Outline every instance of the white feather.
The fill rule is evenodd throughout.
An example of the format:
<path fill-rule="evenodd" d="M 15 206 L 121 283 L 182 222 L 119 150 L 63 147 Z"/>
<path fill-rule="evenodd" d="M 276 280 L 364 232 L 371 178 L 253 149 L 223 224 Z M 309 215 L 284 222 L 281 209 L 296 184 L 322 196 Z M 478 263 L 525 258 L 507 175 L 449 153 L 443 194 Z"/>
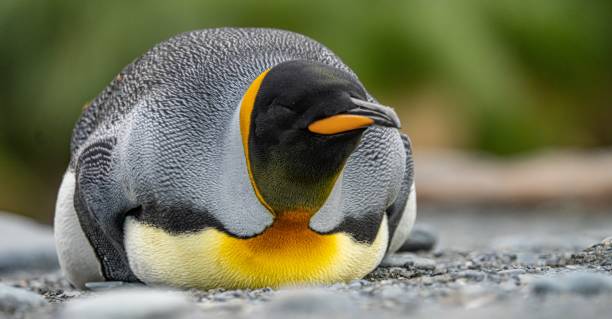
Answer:
<path fill-rule="evenodd" d="M 392 239 L 390 243 L 389 248 L 387 253 L 390 254 L 396 252 L 408 238 L 414 224 L 416 216 L 416 196 L 415 185 L 413 182 L 406 206 L 401 218 L 395 231 L 392 235 Z"/>
<path fill-rule="evenodd" d="M 81 288 L 88 282 L 105 280 L 102 274 L 100 264 L 91 245 L 85 236 L 77 217 L 74 205 L 75 177 L 74 173 L 68 170 L 65 174 L 58 195 L 55 211 L 54 227 L 55 229 L 55 241 L 60 265 L 68 280 L 74 285 Z"/>

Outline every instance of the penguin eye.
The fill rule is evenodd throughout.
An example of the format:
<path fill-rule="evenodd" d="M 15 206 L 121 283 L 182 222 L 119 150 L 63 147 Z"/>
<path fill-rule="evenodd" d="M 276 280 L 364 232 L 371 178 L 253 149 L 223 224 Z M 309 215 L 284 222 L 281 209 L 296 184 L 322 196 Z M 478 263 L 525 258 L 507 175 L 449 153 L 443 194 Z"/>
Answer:
<path fill-rule="evenodd" d="M 277 120 L 281 120 L 288 119 L 295 116 L 297 113 L 294 109 L 289 106 L 285 104 L 278 103 L 274 103 L 272 104 L 271 104 L 266 113 L 270 116 Z"/>
<path fill-rule="evenodd" d="M 278 99 L 279 98 L 275 98 L 270 105 L 272 107 L 280 107 L 280 109 L 288 110 L 289 111 L 293 113 L 295 113 L 295 110 L 285 103 L 280 102 Z"/>

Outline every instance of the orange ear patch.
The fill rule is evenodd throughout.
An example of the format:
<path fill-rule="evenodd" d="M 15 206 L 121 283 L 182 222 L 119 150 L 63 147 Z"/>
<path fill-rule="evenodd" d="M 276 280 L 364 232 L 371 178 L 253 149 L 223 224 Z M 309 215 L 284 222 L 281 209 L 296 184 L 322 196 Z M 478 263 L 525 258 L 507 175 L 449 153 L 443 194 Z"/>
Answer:
<path fill-rule="evenodd" d="M 308 128 L 311 132 L 319 134 L 328 135 L 336 134 L 360 128 L 368 127 L 374 124 L 374 120 L 365 116 L 349 114 L 338 114 L 314 122 L 309 125 Z"/>
<path fill-rule="evenodd" d="M 259 191 L 252 174 L 249 153 L 249 147 L 248 145 L 251 121 L 251 116 L 255 102 L 256 97 L 263 80 L 270 69 L 267 69 L 254 80 L 244 95 L 240 107 L 239 121 L 243 147 L 249 179 L 257 197 L 264 207 L 273 214 L 274 212 L 272 208 L 267 203 Z"/>

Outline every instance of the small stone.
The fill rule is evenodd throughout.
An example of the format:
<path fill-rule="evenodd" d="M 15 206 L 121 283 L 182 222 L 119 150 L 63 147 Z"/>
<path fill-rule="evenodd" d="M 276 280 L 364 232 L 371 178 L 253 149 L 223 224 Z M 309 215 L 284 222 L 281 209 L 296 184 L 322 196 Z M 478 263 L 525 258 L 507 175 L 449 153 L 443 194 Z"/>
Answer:
<path fill-rule="evenodd" d="M 492 303 L 496 301 L 502 293 L 499 287 L 494 286 L 480 285 L 467 285 L 461 287 L 454 296 L 464 307 L 468 309 L 473 308 L 479 308 Z"/>
<path fill-rule="evenodd" d="M 415 276 L 416 272 L 402 267 L 391 267 L 387 268 L 383 267 L 380 267 L 376 269 L 365 278 L 373 282 L 377 282 L 380 280 L 396 279 L 405 278 L 411 278 Z"/>
<path fill-rule="evenodd" d="M 430 251 L 434 248 L 437 242 L 437 235 L 430 227 L 416 224 L 410 234 L 409 238 L 403 244 L 398 251 L 401 252 L 409 252 Z"/>
<path fill-rule="evenodd" d="M 428 286 L 428 285 L 432 285 L 434 283 L 434 279 L 431 277 L 427 276 L 423 276 L 419 278 L 421 279 L 420 280 L 421 284 Z"/>
<path fill-rule="evenodd" d="M 227 318 L 225 317 L 233 318 L 235 314 L 243 311 L 251 305 L 243 300 L 239 299 L 234 299 L 223 302 L 207 301 L 198 303 L 198 307 L 209 316 L 204 317 L 206 318 L 210 317 L 215 318 Z"/>
<path fill-rule="evenodd" d="M 353 289 L 357 289 L 362 287 L 363 286 L 368 284 L 368 281 L 361 279 L 359 280 L 355 280 L 351 281 L 348 285 L 348 288 Z"/>
<path fill-rule="evenodd" d="M 436 263 L 434 260 L 417 256 L 409 253 L 403 253 L 399 254 L 393 254 L 388 256 L 379 264 L 383 267 L 408 267 L 417 269 L 430 270 L 435 269 Z"/>
<path fill-rule="evenodd" d="M 539 295 L 559 294 L 564 291 L 564 287 L 555 281 L 549 278 L 539 278 L 535 279 L 531 285 L 531 290 L 534 294 Z"/>
<path fill-rule="evenodd" d="M 0 212 L 0 274 L 35 270 L 42 271 L 54 270 L 59 268 L 55 246 L 53 232 L 51 227 L 39 224 L 29 219 L 19 216 L 7 213 Z"/>
<path fill-rule="evenodd" d="M 9 286 L 4 284 L 0 284 L 0 313 L 6 313 L 11 314 L 28 311 L 40 307 L 47 305 L 47 301 L 41 296 L 26 289 Z"/>
<path fill-rule="evenodd" d="M 212 296 L 212 300 L 217 301 L 223 302 L 242 297 L 242 291 L 238 290 L 231 290 L 233 291 L 228 291 L 217 293 Z"/>
<path fill-rule="evenodd" d="M 351 298 L 342 293 L 334 292 L 321 288 L 290 288 L 292 289 L 279 290 L 269 302 L 261 305 L 257 311 L 261 318 L 289 318 L 297 316 L 300 317 L 343 317 L 358 313 L 358 308 L 354 303 Z"/>
<path fill-rule="evenodd" d="M 336 283 L 329 286 L 327 288 L 334 290 L 338 290 L 343 289 L 347 287 L 347 284 L 342 282 L 340 283 Z"/>
<path fill-rule="evenodd" d="M 574 273 L 567 276 L 567 282 L 568 290 L 574 293 L 586 296 L 590 296 L 597 295 L 603 293 L 608 293 L 612 292 L 612 277 L 603 274 L 597 273 L 588 273 L 585 272 L 581 273 Z"/>
<path fill-rule="evenodd" d="M 602 244 L 607 247 L 612 246 L 612 236 L 611 236 L 609 237 L 608 237 L 602 240 Z"/>
<path fill-rule="evenodd" d="M 537 254 L 531 253 L 520 253 L 516 254 L 516 262 L 522 265 L 532 266 L 538 265 L 539 260 L 539 256 Z"/>
<path fill-rule="evenodd" d="M 126 282 L 120 281 L 106 281 L 102 282 L 89 282 L 85 283 L 85 287 L 90 290 L 94 291 L 98 291 L 121 288 L 129 288 L 144 287 L 144 285 L 139 283 Z"/>
<path fill-rule="evenodd" d="M 498 274 L 512 277 L 524 274 L 527 272 L 523 269 L 509 269 L 507 270 L 503 270 L 498 272 Z"/>
<path fill-rule="evenodd" d="M 469 280 L 480 281 L 484 280 L 486 276 L 485 272 L 473 270 L 466 270 L 456 273 L 455 276 L 457 278 L 465 278 Z"/>
<path fill-rule="evenodd" d="M 532 284 L 532 291 L 537 294 L 562 293 L 569 293 L 587 296 L 593 296 L 605 293 L 612 293 L 612 277 L 603 273 L 581 272 L 576 272 L 559 276 L 536 279 Z"/>
<path fill-rule="evenodd" d="M 400 287 L 396 286 L 386 286 L 381 289 L 380 293 L 380 297 L 384 299 L 391 299 L 397 301 L 401 300 L 402 298 L 405 294 L 405 290 Z"/>
<path fill-rule="evenodd" d="M 63 291 L 61 294 L 62 297 L 70 299 L 71 298 L 73 298 L 81 296 L 83 294 L 81 291 L 77 290 L 72 290 L 74 291 Z"/>
<path fill-rule="evenodd" d="M 65 319 L 78 319 L 83 318 L 92 319 L 113 318 L 117 319 L 160 318 L 175 318 L 179 319 L 194 318 L 198 315 L 199 311 L 196 305 L 190 302 L 185 295 L 174 291 L 167 291 L 152 289 L 134 288 L 132 289 L 110 290 L 82 299 L 78 299 L 68 302 L 60 314 L 60 318 Z"/>

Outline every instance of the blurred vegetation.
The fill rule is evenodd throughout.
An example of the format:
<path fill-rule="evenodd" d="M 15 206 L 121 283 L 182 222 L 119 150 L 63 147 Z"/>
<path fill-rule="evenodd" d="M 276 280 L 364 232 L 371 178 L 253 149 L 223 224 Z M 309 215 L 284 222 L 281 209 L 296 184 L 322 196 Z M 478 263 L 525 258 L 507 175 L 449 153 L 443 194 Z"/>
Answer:
<path fill-rule="evenodd" d="M 520 153 L 546 147 L 604 147 L 612 145 L 612 1 L 548 0 L 524 2 L 507 0 L 369 1 L 222 1 L 76 1 L 1 0 L 0 5 L 0 202 L 0 209 L 15 211 L 50 221 L 57 188 L 69 158 L 68 145 L 72 127 L 85 103 L 95 97 L 122 68 L 155 44 L 177 33 L 197 29 L 225 26 L 275 27 L 303 33 L 327 45 L 354 69 L 371 92 L 386 104 L 394 105 L 403 118 L 404 127 L 412 136 L 417 148 L 436 147 L 454 147 L 485 151 L 503 155 Z"/>

